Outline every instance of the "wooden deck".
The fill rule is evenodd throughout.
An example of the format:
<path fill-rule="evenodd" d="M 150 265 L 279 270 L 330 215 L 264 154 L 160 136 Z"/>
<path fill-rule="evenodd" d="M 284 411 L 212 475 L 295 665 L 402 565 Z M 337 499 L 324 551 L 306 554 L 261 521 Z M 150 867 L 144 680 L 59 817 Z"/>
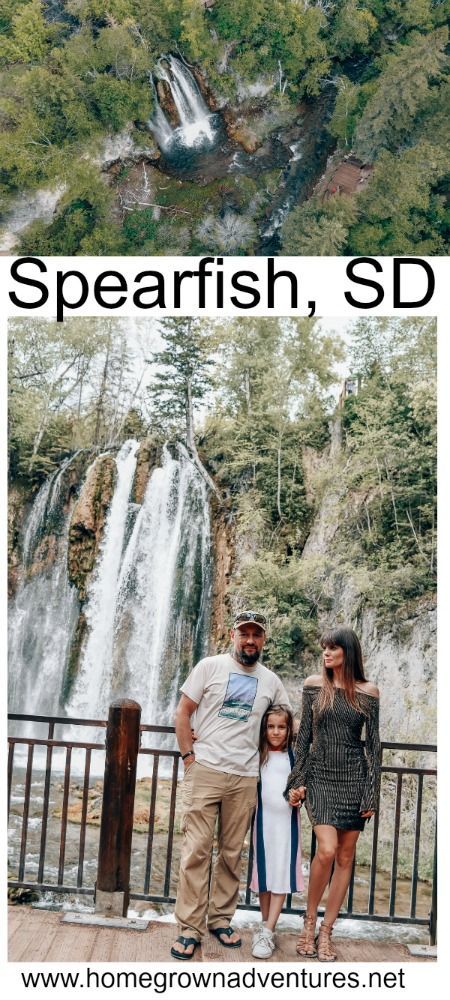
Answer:
<path fill-rule="evenodd" d="M 113 929 L 94 926 L 81 926 L 62 923 L 62 913 L 36 909 L 22 905 L 8 908 L 9 922 L 9 946 L 8 957 L 10 962 L 81 962 L 150 963 L 175 962 L 170 955 L 171 944 L 176 936 L 175 924 L 151 921 L 146 930 Z M 391 941 L 371 941 L 335 937 L 334 941 L 342 962 L 394 963 L 416 961 L 405 946 Z M 251 954 L 252 930 L 242 929 L 242 948 L 225 950 L 212 935 L 207 934 L 201 949 L 196 952 L 195 962 L 255 962 Z M 277 934 L 277 947 L 270 962 L 300 962 L 295 950 L 296 935 L 290 931 L 283 931 Z M 302 965 L 309 960 L 301 959 Z"/>

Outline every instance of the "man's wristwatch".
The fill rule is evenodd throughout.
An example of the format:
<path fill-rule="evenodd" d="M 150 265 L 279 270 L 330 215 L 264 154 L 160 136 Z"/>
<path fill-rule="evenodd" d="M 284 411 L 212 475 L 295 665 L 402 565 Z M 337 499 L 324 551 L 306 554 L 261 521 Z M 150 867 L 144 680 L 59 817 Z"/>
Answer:
<path fill-rule="evenodd" d="M 191 756 L 195 756 L 194 751 L 192 750 L 189 751 L 181 755 L 182 762 L 183 761 L 185 761 L 185 759 Z"/>

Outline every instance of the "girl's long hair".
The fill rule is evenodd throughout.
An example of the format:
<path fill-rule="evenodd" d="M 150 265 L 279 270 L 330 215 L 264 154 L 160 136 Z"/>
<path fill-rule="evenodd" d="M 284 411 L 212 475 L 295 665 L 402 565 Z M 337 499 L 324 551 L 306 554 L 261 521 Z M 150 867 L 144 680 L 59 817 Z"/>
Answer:
<path fill-rule="evenodd" d="M 334 648 L 338 647 L 343 650 L 344 656 L 342 671 L 342 685 L 346 699 L 353 708 L 366 714 L 367 709 L 356 688 L 357 681 L 366 681 L 364 672 L 361 646 L 358 637 L 354 631 L 348 627 L 340 626 L 326 631 L 320 638 L 320 644 L 323 650 L 326 646 Z M 332 707 L 336 689 L 333 685 L 333 670 L 325 667 L 323 662 L 322 670 L 323 684 L 317 700 L 319 714 Z"/>
<path fill-rule="evenodd" d="M 286 738 L 285 743 L 281 749 L 285 751 L 292 745 L 293 739 L 293 714 L 287 707 L 279 704 L 275 704 L 268 708 L 264 714 L 261 722 L 259 746 L 260 758 L 260 766 L 262 767 L 266 762 L 268 757 L 269 749 L 267 737 L 267 728 L 269 716 L 273 714 L 284 716 L 287 727 Z"/>

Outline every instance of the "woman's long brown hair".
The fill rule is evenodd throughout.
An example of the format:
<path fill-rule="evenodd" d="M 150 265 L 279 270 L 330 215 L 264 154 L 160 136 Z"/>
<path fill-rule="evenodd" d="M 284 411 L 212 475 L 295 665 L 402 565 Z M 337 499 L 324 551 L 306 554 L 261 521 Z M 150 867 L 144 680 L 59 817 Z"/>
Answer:
<path fill-rule="evenodd" d="M 267 727 L 269 716 L 273 714 L 284 716 L 287 725 L 286 740 L 281 750 L 285 751 L 290 747 L 293 741 L 293 716 L 291 711 L 285 706 L 279 704 L 275 704 L 268 708 L 264 714 L 261 722 L 259 746 L 260 756 L 260 766 L 262 767 L 267 761 L 269 750 L 267 736 Z"/>
<path fill-rule="evenodd" d="M 340 626 L 326 631 L 320 638 L 320 644 L 323 650 L 326 646 L 333 648 L 339 647 L 343 650 L 344 656 L 342 671 L 342 685 L 346 699 L 353 708 L 366 714 L 367 710 L 361 697 L 362 692 L 357 692 L 356 686 L 357 682 L 366 680 L 364 672 L 361 645 L 355 632 L 348 627 Z M 322 669 L 323 684 L 317 702 L 319 714 L 332 707 L 336 689 L 333 685 L 333 670 L 326 668 L 324 663 Z"/>

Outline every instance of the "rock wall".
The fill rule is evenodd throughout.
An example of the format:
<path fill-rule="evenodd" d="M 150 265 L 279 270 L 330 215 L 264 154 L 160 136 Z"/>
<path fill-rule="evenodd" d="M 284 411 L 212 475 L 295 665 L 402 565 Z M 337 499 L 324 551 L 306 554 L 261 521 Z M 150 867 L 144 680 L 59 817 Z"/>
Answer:
<path fill-rule="evenodd" d="M 437 714 L 436 673 L 437 646 L 436 625 L 436 595 L 429 595 L 410 602 L 397 612 L 395 620 L 383 623 L 372 609 L 361 604 L 360 595 L 356 581 L 352 578 L 335 572 L 335 540 L 339 535 L 342 488 L 339 484 L 339 477 L 331 476 L 318 508 L 302 553 L 302 560 L 322 559 L 329 568 L 331 588 L 328 612 L 317 621 L 319 630 L 335 623 L 346 623 L 355 629 L 361 640 L 367 677 L 380 688 L 380 712 L 382 737 L 387 741 L 434 743 L 436 739 L 436 718 Z M 331 443 L 320 458 L 309 449 L 304 456 L 307 488 L 312 499 L 314 478 L 337 457 L 339 465 L 340 437 L 340 421 L 338 417 L 331 425 Z M 299 707 L 299 683 L 292 682 L 290 686 L 295 705 Z M 306 673 L 315 672 L 320 666 L 320 656 L 317 661 L 308 663 Z"/>
<path fill-rule="evenodd" d="M 18 583 L 20 571 L 19 536 L 23 521 L 23 515 L 25 504 L 25 498 L 23 490 L 16 486 L 11 486 L 8 495 L 8 598 L 13 597 L 16 591 Z"/>
<path fill-rule="evenodd" d="M 69 579 L 77 588 L 81 601 L 85 599 L 88 584 L 100 546 L 106 516 L 114 490 L 116 479 L 116 465 L 112 455 L 101 455 L 94 462 L 89 469 L 73 511 L 69 533 L 68 565 Z"/>
<path fill-rule="evenodd" d="M 212 652 L 223 650 L 227 648 L 229 639 L 228 627 L 230 611 L 230 605 L 229 586 L 235 559 L 234 532 L 231 524 L 223 511 L 219 511 L 214 497 L 211 502 L 211 517 L 213 556 L 213 576 L 210 643 Z"/>
<path fill-rule="evenodd" d="M 134 503 L 141 504 L 143 501 L 148 481 L 153 470 L 159 466 L 161 461 L 161 445 L 157 443 L 151 438 L 146 438 L 140 444 L 137 454 L 137 459 L 136 468 L 131 497 Z"/>

